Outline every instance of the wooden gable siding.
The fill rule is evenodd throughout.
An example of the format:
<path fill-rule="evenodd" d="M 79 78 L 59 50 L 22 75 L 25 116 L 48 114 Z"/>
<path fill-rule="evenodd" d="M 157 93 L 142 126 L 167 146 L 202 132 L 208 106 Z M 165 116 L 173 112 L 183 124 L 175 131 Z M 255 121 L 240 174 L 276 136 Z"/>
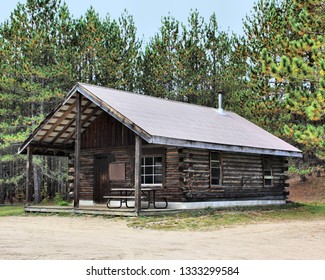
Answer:
<path fill-rule="evenodd" d="M 114 118 L 107 114 L 108 113 L 102 112 L 85 130 L 81 136 L 81 148 L 84 149 L 93 148 L 112 147 L 127 146 L 135 144 L 135 137 L 133 132 L 118 121 Z"/>

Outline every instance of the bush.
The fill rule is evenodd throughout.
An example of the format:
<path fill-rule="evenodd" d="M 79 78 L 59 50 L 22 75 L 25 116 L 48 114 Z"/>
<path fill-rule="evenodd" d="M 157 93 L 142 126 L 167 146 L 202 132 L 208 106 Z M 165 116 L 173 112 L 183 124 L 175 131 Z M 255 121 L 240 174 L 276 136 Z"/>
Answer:
<path fill-rule="evenodd" d="M 55 195 L 54 199 L 53 200 L 55 204 L 61 206 L 65 206 L 69 205 L 69 203 L 63 199 L 63 198 L 62 194 L 57 192 Z"/>

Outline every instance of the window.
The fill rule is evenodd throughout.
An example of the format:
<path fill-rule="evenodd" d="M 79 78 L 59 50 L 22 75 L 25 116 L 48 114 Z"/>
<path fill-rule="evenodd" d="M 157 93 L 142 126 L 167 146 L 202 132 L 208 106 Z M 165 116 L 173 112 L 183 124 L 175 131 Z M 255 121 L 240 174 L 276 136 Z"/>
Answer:
<path fill-rule="evenodd" d="M 144 186 L 161 186 L 162 184 L 163 178 L 162 173 L 163 175 L 163 170 L 162 157 L 160 156 L 147 156 L 142 158 L 141 165 L 141 185 Z"/>
<path fill-rule="evenodd" d="M 263 160 L 263 172 L 264 186 L 272 186 L 273 184 L 273 174 L 272 169 L 271 158 L 267 157 L 264 157 Z"/>
<path fill-rule="evenodd" d="M 222 177 L 221 162 L 221 158 L 219 153 L 215 152 L 211 152 L 210 155 L 210 183 L 212 186 L 215 185 L 220 186 L 222 183 Z"/>

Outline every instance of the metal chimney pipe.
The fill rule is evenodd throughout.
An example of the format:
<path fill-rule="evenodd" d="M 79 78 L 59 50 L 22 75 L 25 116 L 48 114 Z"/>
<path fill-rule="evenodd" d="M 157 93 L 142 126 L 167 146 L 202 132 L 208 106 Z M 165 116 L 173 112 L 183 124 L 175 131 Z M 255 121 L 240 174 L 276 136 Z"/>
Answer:
<path fill-rule="evenodd" d="M 222 101 L 223 97 L 223 93 L 224 92 L 220 91 L 218 93 L 218 109 L 216 109 L 217 112 L 222 115 L 226 115 L 226 113 L 223 109 L 222 103 L 223 99 Z"/>
<path fill-rule="evenodd" d="M 223 111 L 222 104 L 222 93 L 218 93 L 218 109 L 219 111 Z"/>

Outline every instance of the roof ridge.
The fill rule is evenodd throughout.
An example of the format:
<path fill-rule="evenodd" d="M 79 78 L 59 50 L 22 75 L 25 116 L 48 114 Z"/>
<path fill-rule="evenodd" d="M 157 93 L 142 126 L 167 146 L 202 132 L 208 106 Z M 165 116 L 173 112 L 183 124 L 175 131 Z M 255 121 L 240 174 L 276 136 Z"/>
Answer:
<path fill-rule="evenodd" d="M 119 89 L 112 88 L 104 86 L 90 84 L 84 83 L 78 83 L 80 82 L 76 83 L 82 86 L 84 85 L 86 86 L 95 87 L 103 89 L 107 89 L 122 92 L 128 94 L 133 94 L 150 98 L 162 100 L 163 101 L 175 103 L 185 105 L 199 107 L 206 109 L 210 109 L 217 110 L 219 109 L 215 107 L 211 107 L 197 104 L 184 102 L 184 101 L 175 100 L 171 99 L 167 99 L 150 95 L 123 90 Z M 233 113 L 234 112 L 230 111 L 224 109 L 223 108 L 224 112 L 229 112 Z"/>

